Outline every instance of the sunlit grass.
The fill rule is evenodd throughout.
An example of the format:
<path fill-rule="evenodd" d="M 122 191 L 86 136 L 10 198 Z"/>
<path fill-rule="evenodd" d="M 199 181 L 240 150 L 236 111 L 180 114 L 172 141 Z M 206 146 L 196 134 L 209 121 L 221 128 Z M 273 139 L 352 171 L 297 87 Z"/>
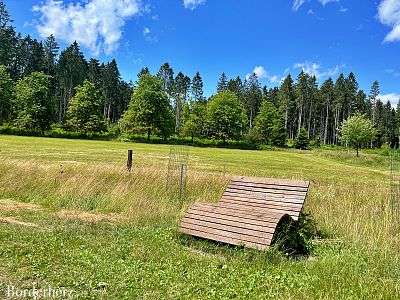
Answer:
<path fill-rule="evenodd" d="M 76 288 L 85 289 L 85 282 L 107 281 L 110 285 L 110 298 L 123 298 L 123 286 L 131 297 L 154 298 L 206 298 L 226 298 L 239 297 L 300 299 L 315 298 L 370 298 L 395 299 L 400 296 L 399 252 L 400 244 L 398 221 L 390 212 L 390 186 L 389 157 L 366 152 L 358 160 L 354 153 L 344 150 L 316 150 L 305 152 L 292 150 L 252 151 L 187 147 L 189 158 L 186 197 L 181 201 L 178 196 L 177 176 L 167 172 L 170 146 L 90 141 L 0 136 L 0 198 L 39 204 L 47 210 L 43 212 L 15 213 L 17 217 L 42 224 L 44 228 L 58 228 L 46 232 L 30 229 L 19 229 L 4 225 L 0 229 L 4 234 L 3 240 L 14 238 L 12 244 L 4 244 L 0 249 L 10 261 L 6 265 L 26 266 L 12 272 L 0 269 L 0 274 L 13 281 L 20 275 L 72 286 L 72 274 L 85 267 L 88 258 L 81 256 L 79 247 L 83 246 L 93 257 L 92 265 L 104 271 L 97 276 L 84 272 Z M 315 218 L 319 229 L 327 234 L 327 239 L 316 243 L 313 260 L 291 261 L 269 252 L 265 253 L 223 246 L 178 236 L 175 229 L 181 215 L 189 203 L 196 201 L 218 201 L 231 175 L 242 175 L 302 179 L 311 181 L 311 189 L 304 209 Z M 120 214 L 128 221 L 121 224 L 102 224 L 88 225 L 59 219 L 52 213 L 61 209 Z M 70 252 L 71 263 L 63 261 L 65 268 L 57 268 L 58 275 L 46 266 L 53 257 L 65 259 L 63 250 L 49 250 L 61 242 Z M 134 168 L 130 174 L 125 168 L 127 149 L 134 149 Z M 22 258 L 22 253 L 31 253 L 42 265 L 36 269 Z M 167 186 L 167 177 L 176 184 Z M 72 241 L 73 237 L 80 239 L 78 244 Z M 122 247 L 124 255 L 114 248 Z"/>

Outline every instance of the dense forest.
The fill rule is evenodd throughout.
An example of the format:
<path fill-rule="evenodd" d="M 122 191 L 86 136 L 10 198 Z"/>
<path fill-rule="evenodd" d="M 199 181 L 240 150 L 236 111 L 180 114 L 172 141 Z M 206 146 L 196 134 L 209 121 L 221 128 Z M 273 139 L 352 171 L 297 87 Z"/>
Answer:
<path fill-rule="evenodd" d="M 228 78 L 223 72 L 218 81 L 215 93 L 209 98 L 204 96 L 202 75 L 198 72 L 191 78 L 180 71 L 176 73 L 168 63 L 163 64 L 157 73 L 152 75 L 146 66 L 141 70 L 135 82 L 125 82 L 121 77 L 116 60 L 101 62 L 93 57 L 87 60 L 81 52 L 79 44 L 75 42 L 65 49 L 60 50 L 54 35 L 42 41 L 17 33 L 5 4 L 0 1 L 0 123 L 2 127 L 17 128 L 21 130 L 41 132 L 57 128 L 67 131 L 88 133 L 113 131 L 142 135 L 149 138 L 153 135 L 166 139 L 173 135 L 182 138 L 194 139 L 205 138 L 223 140 L 241 140 L 283 146 L 288 139 L 295 139 L 302 131 L 310 139 L 322 144 L 340 144 L 340 126 L 346 119 L 357 113 L 363 114 L 372 121 L 378 133 L 371 145 L 379 146 L 385 143 L 398 146 L 400 110 L 392 108 L 390 103 L 383 103 L 379 98 L 380 91 L 378 81 L 373 82 L 369 92 L 360 90 L 354 73 L 340 75 L 335 79 L 330 78 L 319 84 L 315 76 L 302 72 L 295 77 L 288 75 L 277 88 L 262 86 L 255 74 L 242 78 Z"/>

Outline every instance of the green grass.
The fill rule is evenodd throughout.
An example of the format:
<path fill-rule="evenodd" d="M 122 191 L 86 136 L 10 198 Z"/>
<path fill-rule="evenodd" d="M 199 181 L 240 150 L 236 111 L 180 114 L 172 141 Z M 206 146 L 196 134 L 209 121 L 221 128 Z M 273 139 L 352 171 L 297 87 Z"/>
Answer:
<path fill-rule="evenodd" d="M 400 236 L 388 208 L 389 194 L 389 157 L 373 153 L 365 153 L 357 160 L 354 153 L 343 150 L 315 150 L 308 152 L 291 150 L 259 151 L 201 148 L 187 148 L 190 156 L 188 174 L 187 198 L 182 204 L 177 197 L 176 186 L 165 191 L 170 146 L 128 143 L 0 136 L 0 199 L 34 203 L 40 206 L 42 210 L 6 209 L 0 209 L 0 218 L 13 217 L 21 221 L 37 224 L 33 227 L 0 222 L 0 280 L 2 291 L 10 283 L 20 288 L 29 287 L 34 283 L 40 286 L 68 287 L 80 299 L 232 299 L 398 299 L 400 295 Z M 328 238 L 315 242 L 313 253 L 308 259 L 291 259 L 273 249 L 264 252 L 228 246 L 179 235 L 176 230 L 179 219 L 189 203 L 195 201 L 216 201 L 222 192 L 230 175 L 248 175 L 303 179 L 310 180 L 312 184 L 305 210 L 313 215 L 321 231 L 328 233 Z M 121 221 L 97 222 L 60 218 L 58 213 L 62 210 L 87 211 L 98 215 L 112 213 L 121 216 Z M 135 151 L 135 164 L 133 172 L 129 174 L 124 170 L 127 148 Z"/>

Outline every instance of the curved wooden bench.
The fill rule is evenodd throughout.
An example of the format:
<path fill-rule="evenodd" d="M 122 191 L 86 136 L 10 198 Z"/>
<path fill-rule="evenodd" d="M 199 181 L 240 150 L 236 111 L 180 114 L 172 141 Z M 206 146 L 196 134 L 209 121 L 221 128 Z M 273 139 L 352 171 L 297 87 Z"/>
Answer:
<path fill-rule="evenodd" d="M 218 204 L 208 204 L 196 203 L 191 206 L 185 214 L 180 225 L 180 232 L 199 237 L 235 245 L 241 245 L 262 250 L 270 246 L 278 224 L 283 217 L 287 215 L 297 221 L 304 205 L 309 187 L 309 182 L 305 181 L 283 180 L 265 178 L 245 177 L 233 177 Z"/>

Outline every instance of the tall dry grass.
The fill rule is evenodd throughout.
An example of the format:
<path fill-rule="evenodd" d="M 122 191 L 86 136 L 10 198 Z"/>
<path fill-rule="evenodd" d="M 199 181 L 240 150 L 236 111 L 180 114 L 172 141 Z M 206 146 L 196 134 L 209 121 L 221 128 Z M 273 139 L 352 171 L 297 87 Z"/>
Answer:
<path fill-rule="evenodd" d="M 0 160 L 0 198 L 15 198 L 21 200 L 40 204 L 55 209 L 62 208 L 121 213 L 133 220 L 151 220 L 177 217 L 180 213 L 190 202 L 197 201 L 209 202 L 218 200 L 228 181 L 227 177 L 221 175 L 194 171 L 188 172 L 185 194 L 180 198 L 179 172 L 167 172 L 166 168 L 144 167 L 134 167 L 131 173 L 124 168 L 106 164 L 99 164 L 95 165 L 70 163 L 62 165 L 52 164 L 44 164 L 32 161 L 8 161 Z"/>

